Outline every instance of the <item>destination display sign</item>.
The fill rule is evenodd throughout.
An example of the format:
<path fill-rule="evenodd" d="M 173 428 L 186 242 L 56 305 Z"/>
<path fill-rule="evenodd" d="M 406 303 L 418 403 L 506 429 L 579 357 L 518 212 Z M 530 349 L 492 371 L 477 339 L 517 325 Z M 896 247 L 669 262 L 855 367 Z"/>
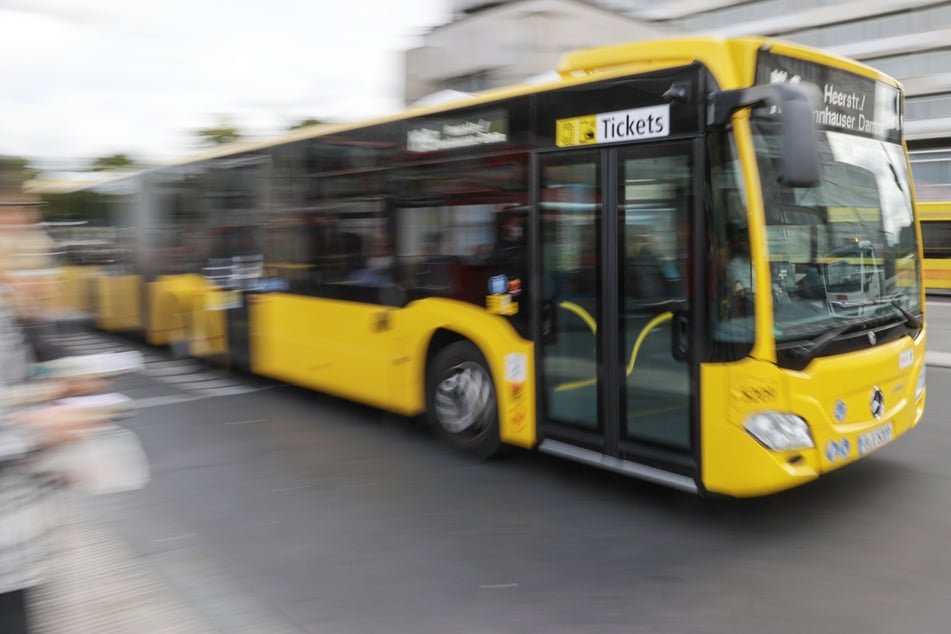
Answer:
<path fill-rule="evenodd" d="M 800 59 L 763 51 L 758 56 L 756 68 L 756 84 L 785 83 L 789 84 L 812 83 L 819 89 L 820 102 L 816 105 L 815 120 L 819 129 L 848 133 L 898 143 L 901 139 L 901 95 L 899 90 L 893 86 L 846 71 Z"/>
<path fill-rule="evenodd" d="M 406 140 L 406 148 L 408 152 L 435 152 L 489 144 L 508 142 L 508 120 L 504 110 L 493 110 L 475 115 L 437 118 L 413 121 L 407 131 Z"/>

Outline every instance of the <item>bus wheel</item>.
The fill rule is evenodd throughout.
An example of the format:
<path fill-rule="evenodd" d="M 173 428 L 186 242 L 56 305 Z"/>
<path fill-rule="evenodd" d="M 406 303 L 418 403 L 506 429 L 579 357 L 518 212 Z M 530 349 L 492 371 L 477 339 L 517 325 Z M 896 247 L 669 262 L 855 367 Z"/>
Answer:
<path fill-rule="evenodd" d="M 429 419 L 436 431 L 455 447 L 485 458 L 494 454 L 501 448 L 495 390 L 492 378 L 483 355 L 473 344 L 467 341 L 458 341 L 441 350 L 434 359 L 428 373 L 427 388 L 427 410 Z"/>

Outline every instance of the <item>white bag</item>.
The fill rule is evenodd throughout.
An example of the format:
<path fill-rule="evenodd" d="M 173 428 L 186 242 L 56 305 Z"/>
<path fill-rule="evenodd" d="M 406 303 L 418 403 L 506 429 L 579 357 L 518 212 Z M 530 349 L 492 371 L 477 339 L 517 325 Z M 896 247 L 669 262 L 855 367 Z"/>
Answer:
<path fill-rule="evenodd" d="M 109 426 L 89 433 L 81 439 L 45 453 L 38 468 L 52 472 L 65 479 L 68 487 L 92 494 L 104 494 L 137 490 L 143 488 L 150 481 L 150 469 L 147 457 L 136 435 L 128 429 L 116 426 Z"/>

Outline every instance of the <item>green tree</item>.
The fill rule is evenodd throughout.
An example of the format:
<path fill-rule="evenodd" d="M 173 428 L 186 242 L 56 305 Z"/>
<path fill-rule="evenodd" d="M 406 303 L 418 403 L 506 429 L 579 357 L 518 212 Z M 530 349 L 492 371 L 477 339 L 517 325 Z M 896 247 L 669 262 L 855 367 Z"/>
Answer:
<path fill-rule="evenodd" d="M 0 172 L 7 175 L 15 175 L 23 180 L 28 180 L 36 177 L 40 171 L 31 166 L 29 160 L 21 157 L 11 156 L 0 156 Z"/>
<path fill-rule="evenodd" d="M 288 127 L 288 130 L 291 131 L 311 126 L 323 124 L 324 122 L 321 120 L 313 118 L 306 118 Z"/>
<path fill-rule="evenodd" d="M 96 158 L 92 164 L 90 170 L 94 172 L 128 169 L 136 167 L 137 162 L 124 153 L 119 153 L 113 155 Z"/>
<path fill-rule="evenodd" d="M 221 145 L 234 142 L 242 138 L 242 134 L 231 123 L 227 118 L 221 118 L 216 126 L 209 128 L 197 130 L 196 134 L 204 145 L 213 146 Z"/>

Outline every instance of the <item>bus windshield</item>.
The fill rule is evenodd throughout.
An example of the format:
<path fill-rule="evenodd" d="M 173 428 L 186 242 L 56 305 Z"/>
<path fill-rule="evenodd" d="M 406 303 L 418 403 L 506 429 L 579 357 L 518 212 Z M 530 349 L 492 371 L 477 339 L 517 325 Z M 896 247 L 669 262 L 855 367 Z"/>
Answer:
<path fill-rule="evenodd" d="M 753 120 L 754 142 L 761 172 L 777 351 L 796 349 L 810 358 L 822 355 L 837 336 L 903 324 L 916 331 L 920 326 L 917 316 L 921 314 L 918 251 L 909 181 L 901 145 L 830 130 L 819 131 L 820 185 L 809 188 L 792 188 L 780 184 L 781 124 L 768 120 Z M 878 336 L 862 336 L 863 345 L 874 345 Z M 852 350 L 859 337 L 850 337 Z"/>

